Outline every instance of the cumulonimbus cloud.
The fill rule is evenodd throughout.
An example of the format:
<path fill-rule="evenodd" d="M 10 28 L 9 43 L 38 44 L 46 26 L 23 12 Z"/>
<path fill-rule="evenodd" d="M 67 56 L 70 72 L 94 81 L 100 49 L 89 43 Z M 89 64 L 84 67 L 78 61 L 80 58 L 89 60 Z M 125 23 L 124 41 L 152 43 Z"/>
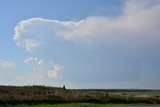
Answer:
<path fill-rule="evenodd" d="M 140 75 L 140 72 L 143 71 L 145 72 L 150 62 L 151 62 L 157 66 L 155 67 L 152 65 L 151 69 L 158 71 L 159 67 L 157 65 L 158 59 L 160 59 L 159 55 L 160 53 L 159 49 L 160 43 L 159 44 L 160 38 L 160 20 L 159 22 L 160 16 L 160 0 L 127 0 L 122 10 L 122 14 L 116 17 L 100 16 L 91 16 L 79 21 L 62 21 L 53 19 L 33 18 L 28 19 L 20 21 L 14 29 L 15 32 L 13 36 L 13 39 L 17 45 L 23 47 L 26 51 L 33 52 L 37 49 L 44 45 L 45 45 L 49 42 L 50 46 L 54 46 L 55 42 L 56 41 L 52 42 L 53 38 L 57 40 L 63 40 L 66 42 L 72 42 L 77 45 L 77 43 L 86 43 L 87 45 L 98 46 L 102 48 L 105 54 L 102 57 L 108 58 L 113 57 L 112 59 L 107 59 L 116 66 L 109 66 L 109 70 L 114 71 L 115 75 L 119 70 L 124 74 L 131 71 L 136 75 Z M 45 75 L 51 75 L 48 77 L 54 77 L 58 74 L 55 71 L 60 69 L 53 65 L 48 71 Z M 55 51 L 59 51 L 52 48 L 49 50 Z M 40 61 L 33 58 L 35 62 Z M 126 69 L 127 64 L 131 65 Z M 110 57 L 107 53 L 111 53 Z M 121 62 L 122 66 L 119 65 Z M 40 72 L 42 70 L 37 70 Z M 37 62 L 37 66 L 39 66 Z"/>
<path fill-rule="evenodd" d="M 73 21 L 63 21 L 47 19 L 39 18 L 33 18 L 21 21 L 15 28 L 15 33 L 13 39 L 16 43 L 18 45 L 23 47 L 28 51 L 33 51 L 41 45 L 46 42 L 48 42 L 43 39 L 48 37 L 49 36 L 57 36 L 64 39 L 65 40 L 69 41 L 76 42 L 84 41 L 89 43 L 94 44 L 98 42 L 104 42 L 110 44 L 114 42 L 126 42 L 136 40 L 140 42 L 142 42 L 146 39 L 150 38 L 155 40 L 156 39 L 154 38 L 159 39 L 159 29 L 160 25 L 159 21 L 160 17 L 160 4 L 159 2 L 147 1 L 142 0 L 142 1 L 136 1 L 129 0 L 126 4 L 126 5 L 123 9 L 122 15 L 119 16 L 115 18 L 110 18 L 106 16 L 94 16 L 86 18 L 86 19 L 75 22 Z"/>

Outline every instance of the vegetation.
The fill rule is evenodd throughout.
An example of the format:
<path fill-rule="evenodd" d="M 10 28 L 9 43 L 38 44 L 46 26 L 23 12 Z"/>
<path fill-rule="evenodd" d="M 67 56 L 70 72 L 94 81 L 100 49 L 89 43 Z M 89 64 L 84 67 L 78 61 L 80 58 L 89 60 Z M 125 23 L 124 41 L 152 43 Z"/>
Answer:
<path fill-rule="evenodd" d="M 127 106 L 125 107 L 132 106 L 144 106 L 142 107 L 146 106 L 143 104 L 144 105 L 140 104 L 136 105 L 137 104 L 101 104 L 87 103 L 68 103 L 64 104 L 33 104 L 35 105 L 23 104 L 13 105 L 9 104 L 1 107 L 116 107 L 121 106 L 119 107 L 124 107 Z M 145 105 L 147 106 L 153 106 L 153 105 Z M 154 105 L 154 106 L 158 107 L 156 106 L 160 106 L 158 105 Z"/>
<path fill-rule="evenodd" d="M 7 107 L 16 105 L 16 107 L 21 106 L 28 107 L 28 105 L 32 105 L 34 107 L 63 107 L 68 105 L 68 107 L 72 107 L 72 105 L 75 107 L 103 107 L 109 104 L 160 104 L 160 90 L 150 90 L 130 89 L 75 89 L 66 89 L 65 86 L 61 87 L 40 86 L 0 86 L 0 106 L 3 107 L 1 106 Z"/>

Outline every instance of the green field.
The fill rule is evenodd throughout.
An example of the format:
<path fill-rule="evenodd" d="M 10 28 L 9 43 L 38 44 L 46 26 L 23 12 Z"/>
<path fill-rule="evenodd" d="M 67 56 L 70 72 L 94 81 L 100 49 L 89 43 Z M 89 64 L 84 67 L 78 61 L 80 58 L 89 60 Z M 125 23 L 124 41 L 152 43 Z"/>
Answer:
<path fill-rule="evenodd" d="M 69 103 L 67 104 L 35 104 L 37 105 L 31 104 L 33 105 L 23 104 L 11 105 L 9 104 L 0 106 L 1 107 L 118 107 L 118 106 L 122 107 L 137 106 L 160 106 L 160 105 L 156 104 L 157 105 L 149 104 L 101 104 L 87 103 Z"/>
<path fill-rule="evenodd" d="M 65 89 L 60 87 L 56 87 L 36 86 L 0 86 L 0 107 L 51 107 L 98 107 L 119 106 L 140 105 L 155 105 L 153 106 L 160 104 L 160 90 L 132 89 Z"/>
<path fill-rule="evenodd" d="M 30 105 L 25 104 L 17 105 L 9 105 L 9 104 L 4 107 L 105 107 L 110 105 L 102 104 L 98 104 L 84 103 L 70 103 L 68 104 L 44 104 Z"/>

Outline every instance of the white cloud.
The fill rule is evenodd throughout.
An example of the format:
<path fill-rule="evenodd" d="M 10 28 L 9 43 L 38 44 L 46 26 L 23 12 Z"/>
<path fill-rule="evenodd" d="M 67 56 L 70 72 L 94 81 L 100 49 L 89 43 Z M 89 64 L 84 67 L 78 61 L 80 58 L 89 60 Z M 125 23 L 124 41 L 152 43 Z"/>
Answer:
<path fill-rule="evenodd" d="M 13 68 L 17 65 L 14 63 L 9 61 L 1 60 L 0 61 L 0 68 Z"/>
<path fill-rule="evenodd" d="M 13 39 L 16 43 L 17 45 L 25 48 L 27 50 L 25 51 L 32 52 L 37 48 L 45 42 L 43 42 L 38 40 L 34 40 L 33 37 L 33 36 L 37 36 L 36 34 L 34 35 L 35 34 L 30 34 L 30 33 L 33 29 L 33 32 L 36 28 L 31 29 L 33 28 L 29 26 L 32 26 L 32 19 L 28 20 L 25 20 L 20 22 L 14 29 L 15 33 Z M 40 18 L 37 18 L 38 21 Z"/>
<path fill-rule="evenodd" d="M 62 67 L 59 65 L 51 63 L 53 64 L 50 64 L 50 63 L 37 58 L 30 57 L 28 58 L 25 60 L 24 59 L 24 63 L 26 63 L 32 70 L 32 72 L 28 73 L 29 75 L 25 77 L 26 79 L 27 81 L 27 79 L 39 81 L 43 80 L 49 77 L 53 79 L 55 79 L 59 77 L 59 75 L 62 71 Z"/>
<path fill-rule="evenodd" d="M 34 40 L 30 39 L 24 39 L 24 47 L 26 47 L 26 50 L 29 52 L 33 52 L 35 48 L 36 49 L 40 44 L 41 46 L 42 42 L 38 42 Z"/>
<path fill-rule="evenodd" d="M 37 58 L 30 57 L 26 59 L 23 61 L 31 67 L 39 66 L 44 63 L 43 62 L 43 61 Z"/>
<path fill-rule="evenodd" d="M 104 55 L 102 59 L 110 60 L 107 62 L 111 62 L 111 66 L 108 66 L 109 70 L 113 70 L 116 74 L 118 70 L 129 74 L 130 71 L 133 72 L 135 71 L 135 75 L 141 75 L 140 71 L 146 71 L 147 65 L 150 66 L 150 62 L 156 65 L 159 60 L 160 50 L 159 52 L 160 40 L 160 29 L 159 31 L 160 25 L 160 0 L 127 0 L 120 16 L 112 18 L 105 16 L 91 16 L 79 21 L 62 21 L 49 19 L 37 18 L 33 18 L 21 21 L 17 25 L 14 30 L 15 32 L 13 38 L 16 44 L 26 49 L 26 51 L 32 52 L 36 49 L 41 47 L 49 42 L 50 49 L 45 49 L 51 51 L 55 51 L 55 53 L 62 52 L 53 48 L 57 41 L 62 39 L 68 42 L 79 43 L 86 43 L 93 46 L 98 46 L 104 49 L 99 51 L 104 51 Z M 61 67 L 57 66 L 57 64 L 52 65 L 49 61 L 47 63 L 52 66 L 46 68 L 46 61 L 45 63 L 37 58 L 29 58 L 24 61 L 32 68 L 33 71 L 29 77 L 29 78 L 33 77 L 33 79 L 37 78 L 38 81 L 40 78 L 49 77 L 56 78 L 61 71 Z M 128 63 L 131 67 L 125 68 Z M 47 53 L 45 55 L 52 55 L 43 50 Z M 151 72 L 152 71 L 156 68 L 152 68 Z M 52 40 L 56 38 L 54 42 Z M 106 54 L 110 52 L 112 54 Z M 120 64 L 122 64 L 122 69 L 120 65 Z M 159 69 L 158 67 L 155 69 Z"/>
<path fill-rule="evenodd" d="M 48 70 L 48 76 L 52 78 L 56 78 L 59 72 L 60 73 L 62 71 L 62 67 L 58 65 L 54 64 L 52 68 Z"/>
<path fill-rule="evenodd" d="M 91 44 L 104 43 L 110 44 L 110 45 L 117 41 L 120 42 L 125 43 L 123 42 L 129 43 L 128 41 L 132 42 L 133 40 L 137 40 L 141 42 L 146 39 L 150 38 L 152 39 L 159 38 L 158 34 L 159 36 L 160 30 L 159 32 L 160 23 L 159 18 L 160 20 L 160 4 L 159 2 L 155 2 L 151 0 L 148 1 L 144 0 L 141 1 L 137 0 L 129 0 L 126 4 L 125 8 L 124 8 L 122 13 L 123 14 L 118 17 L 112 19 L 108 17 L 104 16 L 97 16 L 89 17 L 83 20 L 77 22 L 69 21 L 65 21 L 53 20 L 38 18 L 33 18 L 26 20 L 20 22 L 15 28 L 15 33 L 13 39 L 16 43 L 17 44 L 23 47 L 28 51 L 32 51 L 39 46 L 44 42 L 48 42 L 43 39 L 48 37 L 46 36 L 55 36 L 60 37 L 66 40 L 74 42 L 78 42 L 83 41 L 87 42 Z"/>

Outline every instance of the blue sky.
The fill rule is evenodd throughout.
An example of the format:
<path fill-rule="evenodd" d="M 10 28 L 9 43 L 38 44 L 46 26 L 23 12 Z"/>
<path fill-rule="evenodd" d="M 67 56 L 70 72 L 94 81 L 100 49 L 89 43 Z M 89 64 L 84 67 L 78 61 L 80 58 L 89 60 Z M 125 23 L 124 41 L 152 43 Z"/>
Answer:
<path fill-rule="evenodd" d="M 16 0 L 12 1 L 8 0 L 0 0 L 0 8 L 1 18 L 0 23 L 1 27 L 0 32 L 0 84 L 9 85 L 34 85 L 32 84 L 42 85 L 61 86 L 65 84 L 67 88 L 146 88 L 159 89 L 160 75 L 160 51 L 159 46 L 160 36 L 160 4 L 159 0 L 33 0 Z"/>

